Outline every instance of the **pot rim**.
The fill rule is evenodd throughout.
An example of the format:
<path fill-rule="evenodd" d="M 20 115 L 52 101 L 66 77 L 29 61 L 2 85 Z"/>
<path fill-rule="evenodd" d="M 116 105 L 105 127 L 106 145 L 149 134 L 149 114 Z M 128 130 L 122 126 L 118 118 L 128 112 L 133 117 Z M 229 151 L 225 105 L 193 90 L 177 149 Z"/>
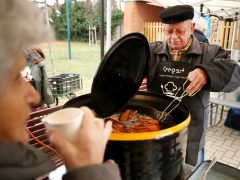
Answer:
<path fill-rule="evenodd" d="M 182 122 L 172 127 L 158 131 L 151 132 L 137 133 L 112 133 L 109 139 L 111 141 L 133 141 L 148 140 L 152 140 L 156 139 L 156 140 L 173 134 L 179 132 L 184 129 L 189 125 L 191 119 L 191 115 L 189 114 L 187 118 Z"/>

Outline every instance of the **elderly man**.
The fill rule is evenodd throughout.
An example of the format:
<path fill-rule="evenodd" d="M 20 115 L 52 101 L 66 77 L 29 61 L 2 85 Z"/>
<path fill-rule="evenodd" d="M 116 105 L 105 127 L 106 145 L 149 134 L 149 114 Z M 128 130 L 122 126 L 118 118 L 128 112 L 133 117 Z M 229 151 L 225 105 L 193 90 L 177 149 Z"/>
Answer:
<path fill-rule="evenodd" d="M 225 51 L 218 46 L 211 46 L 205 43 L 201 43 L 193 36 L 194 26 L 192 22 L 194 14 L 194 10 L 191 6 L 185 5 L 180 5 L 167 8 L 160 13 L 160 17 L 164 26 L 165 36 L 166 42 L 157 42 L 150 44 L 151 58 L 149 63 L 148 82 L 148 91 L 160 93 L 174 97 L 183 95 L 184 91 L 188 93 L 188 96 L 184 97 L 183 101 L 189 108 L 191 116 L 191 120 L 188 131 L 188 138 L 186 156 L 186 163 L 193 165 L 201 163 L 204 159 L 204 152 L 205 136 L 208 120 L 208 108 L 210 91 L 218 92 L 219 91 L 229 92 L 237 88 L 240 84 L 240 68 L 235 62 L 229 59 Z"/>
<path fill-rule="evenodd" d="M 26 131 L 26 121 L 31 111 L 31 106 L 39 103 L 39 96 L 29 83 L 24 80 L 21 75 L 21 71 L 26 66 L 26 61 L 23 49 L 29 47 L 48 38 L 51 33 L 41 20 L 41 16 L 38 9 L 28 0 L 0 0 L 0 81 L 0 174 L 0 179 L 8 180 L 15 179 L 35 179 L 40 176 L 46 174 L 55 168 L 53 162 L 41 151 L 27 145 L 28 141 L 28 135 Z M 105 180 L 120 179 L 119 171 L 116 164 L 108 163 L 103 163 L 104 150 L 109 136 L 111 132 L 111 122 L 104 125 L 103 121 L 95 117 L 88 108 L 82 108 L 84 115 L 82 125 L 75 139 L 70 141 L 62 134 L 55 132 L 48 132 L 49 139 L 62 156 L 65 164 L 68 170 L 67 174 L 64 175 L 63 179 L 92 179 Z"/>

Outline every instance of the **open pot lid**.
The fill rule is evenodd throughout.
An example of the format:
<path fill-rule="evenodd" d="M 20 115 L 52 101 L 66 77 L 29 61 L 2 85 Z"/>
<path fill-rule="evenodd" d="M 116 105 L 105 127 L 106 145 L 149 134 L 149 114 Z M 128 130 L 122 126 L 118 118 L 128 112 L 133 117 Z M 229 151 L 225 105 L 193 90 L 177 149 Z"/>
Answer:
<path fill-rule="evenodd" d="M 123 109 L 125 106 L 131 99 L 139 88 L 141 84 L 143 79 L 146 75 L 146 71 L 149 57 L 149 45 L 147 40 L 143 34 L 137 33 L 131 33 L 119 39 L 108 51 L 103 58 L 99 66 L 96 74 L 93 81 L 91 92 L 91 99 L 95 112 L 101 117 L 106 117 Z"/>

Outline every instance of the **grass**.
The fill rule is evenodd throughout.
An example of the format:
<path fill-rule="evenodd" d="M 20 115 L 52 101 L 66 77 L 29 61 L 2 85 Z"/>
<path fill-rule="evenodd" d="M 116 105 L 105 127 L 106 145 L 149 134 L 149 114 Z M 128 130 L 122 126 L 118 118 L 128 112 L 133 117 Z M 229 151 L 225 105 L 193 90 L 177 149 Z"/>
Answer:
<path fill-rule="evenodd" d="M 52 43 L 53 50 L 54 56 L 54 65 L 56 73 L 56 75 L 62 73 L 75 73 L 80 74 L 81 77 L 83 81 L 83 89 L 75 93 L 79 95 L 90 93 L 91 89 L 92 81 L 96 72 L 98 66 L 101 61 L 100 58 L 100 45 L 89 45 L 88 43 L 76 42 L 71 42 L 72 55 L 72 59 L 70 61 L 68 58 L 68 46 L 67 42 L 59 41 L 57 41 Z M 53 72 L 50 59 L 49 45 L 46 43 L 38 46 L 42 49 L 46 56 L 45 63 L 47 73 L 49 77 L 53 76 Z M 64 98 L 60 98 L 64 101 L 69 100 L 65 98 Z"/>
<path fill-rule="evenodd" d="M 83 80 L 83 89 L 75 93 L 78 95 L 89 93 L 90 94 L 92 81 L 98 66 L 100 62 L 100 45 L 89 45 L 88 43 L 76 42 L 71 42 L 72 58 L 70 61 L 68 58 L 68 46 L 67 42 L 59 41 L 52 43 L 54 58 L 53 64 L 55 69 L 56 75 L 62 73 L 75 73 L 80 74 L 80 75 Z M 49 45 L 47 43 L 45 44 L 41 44 L 39 47 L 42 49 L 46 56 L 45 64 L 46 66 L 46 70 L 49 77 L 53 76 L 54 70 L 53 71 L 50 55 L 49 49 Z"/>

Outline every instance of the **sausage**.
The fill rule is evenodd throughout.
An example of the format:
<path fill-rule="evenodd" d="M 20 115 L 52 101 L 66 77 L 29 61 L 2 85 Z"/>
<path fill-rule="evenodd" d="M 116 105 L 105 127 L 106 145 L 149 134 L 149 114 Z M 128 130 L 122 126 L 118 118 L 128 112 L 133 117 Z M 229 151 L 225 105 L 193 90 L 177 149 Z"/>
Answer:
<path fill-rule="evenodd" d="M 138 114 L 137 110 L 127 109 L 124 112 L 120 113 L 118 120 L 117 119 L 109 118 L 105 119 L 106 121 L 111 120 L 113 124 L 113 133 L 136 133 L 147 132 L 158 131 L 160 130 L 160 126 L 158 121 L 157 120 L 152 118 L 149 116 Z"/>
<path fill-rule="evenodd" d="M 128 109 L 126 110 L 120 114 L 119 121 L 127 121 L 131 120 L 131 118 L 137 114 L 137 111 L 135 110 Z"/>
<path fill-rule="evenodd" d="M 104 120 L 107 121 L 112 121 L 112 131 L 113 133 L 126 132 L 126 128 L 124 124 L 119 121 L 112 118 L 108 118 Z"/>

